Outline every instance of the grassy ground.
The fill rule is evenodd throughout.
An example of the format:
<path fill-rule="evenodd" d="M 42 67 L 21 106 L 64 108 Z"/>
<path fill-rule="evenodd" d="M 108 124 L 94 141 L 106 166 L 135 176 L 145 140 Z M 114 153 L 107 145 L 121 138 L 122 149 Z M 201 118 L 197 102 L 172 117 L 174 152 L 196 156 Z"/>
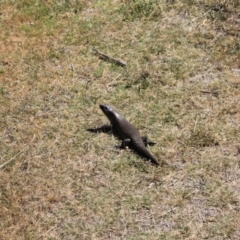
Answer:
<path fill-rule="evenodd" d="M 0 4 L 0 152 L 0 239 L 240 239 L 240 171 L 239 167 L 240 155 L 240 27 L 240 1 L 206 0 L 201 1 L 181 0 L 126 0 L 73 1 L 35 0 L 2 0 Z M 112 105 L 138 128 L 142 133 L 158 144 L 149 148 L 162 165 L 157 169 L 129 150 L 120 150 L 115 147 L 121 143 L 111 135 L 104 133 L 90 133 L 85 129 L 102 126 L 108 122 L 99 108 L 99 103 L 107 103 Z M 94 54 L 93 48 L 127 63 L 126 68 L 102 60 Z"/>

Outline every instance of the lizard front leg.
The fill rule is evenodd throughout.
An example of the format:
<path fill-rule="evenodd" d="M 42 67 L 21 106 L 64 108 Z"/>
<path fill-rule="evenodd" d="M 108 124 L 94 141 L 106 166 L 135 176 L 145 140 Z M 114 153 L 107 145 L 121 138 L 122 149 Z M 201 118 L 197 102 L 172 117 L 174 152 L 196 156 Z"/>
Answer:
<path fill-rule="evenodd" d="M 123 139 L 122 142 L 121 148 L 126 148 L 127 145 L 128 147 L 131 143 L 131 139 L 125 138 L 127 139 Z"/>

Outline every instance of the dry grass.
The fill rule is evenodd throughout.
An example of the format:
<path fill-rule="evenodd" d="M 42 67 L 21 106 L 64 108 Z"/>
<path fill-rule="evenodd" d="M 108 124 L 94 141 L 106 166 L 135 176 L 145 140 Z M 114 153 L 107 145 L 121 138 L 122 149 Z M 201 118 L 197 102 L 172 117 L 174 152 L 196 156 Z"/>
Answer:
<path fill-rule="evenodd" d="M 122 1 L 118 0 L 90 1 L 19 1 L 13 0 L 0 2 L 0 101 L 1 105 L 0 114 L 0 165 L 9 162 L 0 168 L 0 239 L 240 239 L 240 171 L 239 167 L 240 151 L 240 51 L 239 38 L 240 4 L 236 1 L 211 0 L 197 1 L 163 1 L 147 0 Z M 86 128 L 104 125 L 108 121 L 97 106 L 101 103 L 109 103 L 116 107 L 119 112 L 139 128 L 142 135 L 147 135 L 158 144 L 150 149 L 163 165 L 158 168 L 150 165 L 129 150 L 119 150 L 115 147 L 121 143 L 111 135 L 90 133 Z M 126 69 L 104 61 L 94 55 L 93 48 L 127 62 Z"/>

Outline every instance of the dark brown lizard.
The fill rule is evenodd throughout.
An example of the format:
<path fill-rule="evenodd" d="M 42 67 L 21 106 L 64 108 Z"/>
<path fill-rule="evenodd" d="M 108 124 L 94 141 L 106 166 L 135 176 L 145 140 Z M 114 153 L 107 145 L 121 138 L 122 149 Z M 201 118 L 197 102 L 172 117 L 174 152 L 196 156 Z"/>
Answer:
<path fill-rule="evenodd" d="M 122 140 L 122 146 L 124 149 L 127 145 L 131 145 L 139 154 L 148 159 L 155 165 L 159 165 L 158 161 L 152 155 L 147 149 L 144 145 L 147 144 L 147 138 L 142 138 L 139 133 L 137 129 L 125 119 L 120 115 L 110 106 L 105 104 L 101 104 L 100 107 L 109 120 L 114 130 L 118 133 Z M 144 144 L 144 139 L 146 141 Z"/>

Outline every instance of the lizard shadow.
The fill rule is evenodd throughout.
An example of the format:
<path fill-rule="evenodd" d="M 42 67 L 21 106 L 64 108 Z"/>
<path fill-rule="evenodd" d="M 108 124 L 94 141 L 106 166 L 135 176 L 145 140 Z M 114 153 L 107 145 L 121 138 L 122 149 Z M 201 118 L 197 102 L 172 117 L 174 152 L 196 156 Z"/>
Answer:
<path fill-rule="evenodd" d="M 87 131 L 95 133 L 109 133 L 109 136 L 112 131 L 112 126 L 110 125 L 104 125 L 96 128 L 88 128 Z"/>

